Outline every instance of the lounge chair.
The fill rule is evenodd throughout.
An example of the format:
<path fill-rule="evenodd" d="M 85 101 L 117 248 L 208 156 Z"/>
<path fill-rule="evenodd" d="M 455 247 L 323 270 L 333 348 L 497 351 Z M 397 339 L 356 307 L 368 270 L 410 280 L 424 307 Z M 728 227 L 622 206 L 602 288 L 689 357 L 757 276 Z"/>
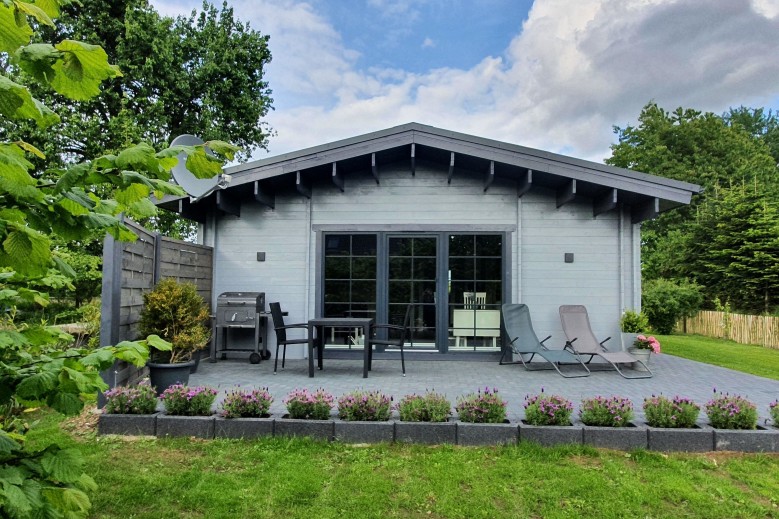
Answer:
<path fill-rule="evenodd" d="M 538 355 L 549 363 L 562 377 L 573 378 L 588 376 L 590 371 L 579 356 L 566 350 L 553 350 L 546 347 L 543 343 L 551 337 L 551 335 L 540 341 L 533 329 L 528 307 L 524 304 L 503 304 L 502 311 L 504 328 L 509 339 L 510 350 L 505 348 L 499 363 L 500 365 L 509 364 L 521 364 L 529 371 L 548 369 L 548 367 L 531 367 L 530 363 L 535 355 Z M 586 373 L 567 374 L 560 370 L 559 366 L 563 364 L 574 364 L 579 363 Z M 509 362 L 503 362 L 504 357 L 510 351 L 519 357 L 519 361 Z M 528 359 L 524 360 L 524 355 L 531 355 Z"/>
<path fill-rule="evenodd" d="M 566 349 L 581 356 L 588 356 L 587 365 L 596 356 L 601 358 L 611 364 L 622 377 L 629 379 L 649 378 L 653 376 L 646 364 L 627 352 L 621 351 L 611 352 L 603 344 L 611 338 L 609 337 L 599 342 L 592 331 L 586 307 L 582 305 L 563 305 L 558 308 L 563 330 L 567 338 Z M 620 368 L 619 364 L 635 363 L 636 361 L 646 368 L 646 374 L 628 376 Z"/>

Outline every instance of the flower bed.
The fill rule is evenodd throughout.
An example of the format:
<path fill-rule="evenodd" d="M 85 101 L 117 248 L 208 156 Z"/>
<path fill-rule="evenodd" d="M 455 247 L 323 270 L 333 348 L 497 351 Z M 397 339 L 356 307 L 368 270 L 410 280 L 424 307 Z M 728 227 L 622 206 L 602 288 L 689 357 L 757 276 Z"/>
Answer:
<path fill-rule="evenodd" d="M 629 399 L 615 396 L 606 398 L 601 396 L 582 400 L 582 404 L 579 411 L 579 415 L 581 420 L 585 425 L 607 427 L 628 427 L 633 417 L 633 404 Z"/>
<path fill-rule="evenodd" d="M 715 389 L 715 395 L 706 405 L 706 412 L 711 425 L 716 429 L 755 429 L 757 425 L 757 406 L 745 398 L 738 395 L 733 395 L 717 393 Z"/>
<path fill-rule="evenodd" d="M 644 400 L 643 407 L 647 422 L 650 426 L 660 428 L 694 428 L 700 411 L 700 406 L 690 399 L 677 396 L 670 400 L 662 395 L 658 396 L 653 396 Z"/>

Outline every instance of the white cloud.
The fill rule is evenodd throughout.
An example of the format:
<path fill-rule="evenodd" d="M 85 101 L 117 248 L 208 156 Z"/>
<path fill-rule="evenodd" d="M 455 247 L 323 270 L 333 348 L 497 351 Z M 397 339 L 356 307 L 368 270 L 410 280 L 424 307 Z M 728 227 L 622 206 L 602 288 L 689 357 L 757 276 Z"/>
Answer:
<path fill-rule="evenodd" d="M 423 41 L 422 45 L 420 46 L 423 48 L 431 48 L 436 46 L 436 44 L 434 40 L 429 37 L 426 37 Z"/>
<path fill-rule="evenodd" d="M 759 106 L 771 104 L 779 95 L 779 19 L 772 0 L 536 0 L 521 30 L 501 56 L 488 56 L 468 70 L 445 68 L 418 73 L 382 68 L 357 69 L 355 53 L 346 47 L 337 31 L 311 4 L 290 0 L 234 1 L 235 14 L 270 35 L 274 59 L 267 73 L 278 108 L 267 119 L 279 134 L 269 143 L 273 155 L 412 121 L 590 159 L 602 161 L 614 139 L 610 127 L 634 121 L 642 106 L 652 99 L 669 109 L 682 106 L 719 112 L 741 104 Z M 390 14 L 399 9 L 413 9 L 411 2 L 370 1 Z"/>

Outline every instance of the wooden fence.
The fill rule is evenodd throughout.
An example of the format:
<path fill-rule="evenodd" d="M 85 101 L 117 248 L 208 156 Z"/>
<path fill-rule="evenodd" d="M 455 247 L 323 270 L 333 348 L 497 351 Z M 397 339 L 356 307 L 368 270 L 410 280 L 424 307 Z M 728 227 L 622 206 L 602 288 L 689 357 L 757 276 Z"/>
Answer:
<path fill-rule="evenodd" d="M 213 248 L 165 237 L 150 231 L 133 222 L 127 221 L 126 225 L 135 232 L 138 238 L 135 242 L 118 242 L 109 235 L 104 242 L 101 323 L 101 345 L 112 345 L 124 340 L 137 340 L 139 318 L 143 305 L 143 294 L 150 291 L 159 279 L 171 277 L 179 281 L 195 283 L 199 292 L 210 307 L 212 296 L 212 276 Z M 101 374 L 110 387 L 131 383 L 143 375 L 143 371 L 120 361 L 108 372 Z"/>
<path fill-rule="evenodd" d="M 779 349 L 779 317 L 746 315 L 721 312 L 717 311 L 700 311 L 696 316 L 686 319 L 684 323 L 679 323 L 686 333 L 692 333 L 710 337 L 729 339 L 742 344 L 755 344 L 774 349 Z"/>

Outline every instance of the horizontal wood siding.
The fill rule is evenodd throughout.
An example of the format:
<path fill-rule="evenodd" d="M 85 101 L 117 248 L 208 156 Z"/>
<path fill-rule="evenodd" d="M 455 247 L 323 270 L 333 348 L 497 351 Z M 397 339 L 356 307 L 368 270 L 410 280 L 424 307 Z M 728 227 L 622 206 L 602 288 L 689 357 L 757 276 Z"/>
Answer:
<path fill-rule="evenodd" d="M 519 301 L 529 306 L 535 329 L 540 338 L 553 335 L 547 344 L 554 348 L 561 348 L 565 339 L 560 323 L 558 310 L 560 305 L 582 304 L 587 307 L 593 331 L 601 340 L 612 335 L 612 340 L 606 345 L 613 349 L 620 349 L 618 322 L 620 303 L 619 214 L 614 211 L 592 217 L 592 201 L 572 202 L 557 209 L 555 192 L 536 189 L 523 196 L 521 207 L 521 264 L 519 268 L 521 275 Z M 574 263 L 564 263 L 565 253 L 574 253 Z"/>

